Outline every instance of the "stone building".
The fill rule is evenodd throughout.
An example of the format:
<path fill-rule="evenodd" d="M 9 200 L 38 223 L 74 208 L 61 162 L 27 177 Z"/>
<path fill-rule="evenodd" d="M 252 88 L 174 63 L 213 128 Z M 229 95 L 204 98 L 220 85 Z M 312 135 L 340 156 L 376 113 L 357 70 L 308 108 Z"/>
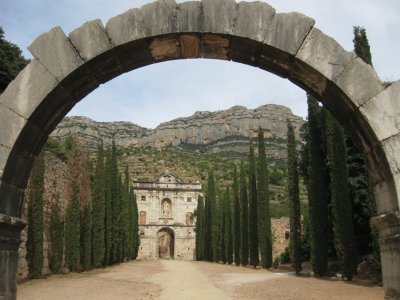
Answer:
<path fill-rule="evenodd" d="M 182 183 L 173 175 L 167 171 L 157 177 L 156 182 L 133 182 L 133 186 L 137 199 L 139 216 L 140 244 L 138 258 L 163 258 L 191 260 L 195 258 L 195 226 L 192 219 L 193 212 L 197 206 L 197 202 L 201 192 L 201 183 Z"/>

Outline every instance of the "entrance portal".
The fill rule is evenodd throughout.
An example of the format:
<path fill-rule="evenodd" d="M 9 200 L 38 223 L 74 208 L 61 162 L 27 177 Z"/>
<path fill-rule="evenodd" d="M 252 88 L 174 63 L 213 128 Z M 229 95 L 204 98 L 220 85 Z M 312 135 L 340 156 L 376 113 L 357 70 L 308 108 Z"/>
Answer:
<path fill-rule="evenodd" d="M 168 228 L 163 228 L 158 232 L 157 237 L 157 245 L 158 257 L 164 259 L 174 259 L 174 233 L 172 229 Z"/>

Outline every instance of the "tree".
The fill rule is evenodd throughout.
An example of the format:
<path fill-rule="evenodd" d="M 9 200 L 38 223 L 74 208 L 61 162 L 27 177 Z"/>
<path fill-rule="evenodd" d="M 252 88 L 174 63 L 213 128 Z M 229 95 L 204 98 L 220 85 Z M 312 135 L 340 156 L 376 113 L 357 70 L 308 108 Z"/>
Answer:
<path fill-rule="evenodd" d="M 210 204 L 211 214 L 211 236 L 212 256 L 212 260 L 217 262 L 219 259 L 218 247 L 219 245 L 219 225 L 218 214 L 219 216 L 217 204 L 216 193 L 215 180 L 213 170 L 210 170 L 208 174 L 207 196 L 209 200 Z"/>
<path fill-rule="evenodd" d="M 354 37 L 353 42 L 354 46 L 354 50 L 357 56 L 361 58 L 364 62 L 372 66 L 372 59 L 371 55 L 369 42 L 367 37 L 365 28 L 359 26 L 355 26 L 353 27 Z"/>
<path fill-rule="evenodd" d="M 51 210 L 50 223 L 50 248 L 51 250 L 50 255 L 49 266 L 52 273 L 58 273 L 61 271 L 64 246 L 64 223 L 61 215 L 60 200 L 60 195 L 56 194 Z"/>
<path fill-rule="evenodd" d="M 269 206 L 269 196 L 268 173 L 268 168 L 266 158 L 266 151 L 263 130 L 259 127 L 258 136 L 258 150 L 257 173 L 257 198 L 258 214 L 257 212 L 258 225 L 259 243 L 261 258 L 261 266 L 264 268 L 270 268 L 272 265 L 272 239 L 271 222 Z"/>
<path fill-rule="evenodd" d="M 131 208 L 129 198 L 129 185 L 130 179 L 128 166 L 126 164 L 124 172 L 124 180 L 122 184 L 122 194 L 121 201 L 122 199 L 121 208 L 121 219 L 120 223 L 121 231 L 121 255 L 122 259 L 129 257 L 130 248 L 133 246 L 133 241 L 131 241 L 131 237 L 133 237 L 130 233 L 132 229 L 132 225 L 130 220 L 132 219 Z"/>
<path fill-rule="evenodd" d="M 29 62 L 29 60 L 26 60 L 22 55 L 22 53 L 19 47 L 12 43 L 4 39 L 4 31 L 2 27 L 0 27 L 0 93 L 1 95 L 8 85 L 18 74 Z"/>
<path fill-rule="evenodd" d="M 357 270 L 357 260 L 354 239 L 354 230 L 352 220 L 352 210 L 349 197 L 347 159 L 346 152 L 345 135 L 342 127 L 332 115 L 328 113 L 326 117 L 327 139 L 327 145 L 329 165 L 331 190 L 331 201 L 333 209 L 334 222 L 335 244 L 336 252 L 342 263 L 343 275 L 350 280 Z"/>
<path fill-rule="evenodd" d="M 202 197 L 200 196 L 198 199 L 197 207 L 195 212 L 196 222 L 195 228 L 196 234 L 196 259 L 200 261 L 203 260 L 204 256 L 204 231 L 205 227 L 204 220 L 204 202 Z"/>
<path fill-rule="evenodd" d="M 226 239 L 225 241 L 226 226 L 225 221 L 226 221 L 225 217 L 226 213 L 226 201 L 225 194 L 224 194 L 219 202 L 219 206 L 218 210 L 219 214 L 219 245 L 218 250 L 219 254 L 219 258 L 218 260 L 223 262 L 225 265 L 227 261 L 226 252 L 226 243 L 225 245 Z"/>
<path fill-rule="evenodd" d="M 257 204 L 257 194 L 256 171 L 255 161 L 254 148 L 252 144 L 250 145 L 249 164 L 249 244 L 250 264 L 254 267 L 259 266 L 259 247 L 258 243 Z"/>
<path fill-rule="evenodd" d="M 293 126 L 288 118 L 287 123 L 288 131 L 287 135 L 288 167 L 288 193 L 290 209 L 290 236 L 289 247 L 291 259 L 293 266 L 297 275 L 301 270 L 301 232 L 299 188 L 299 180 L 296 147 L 296 143 Z"/>
<path fill-rule="evenodd" d="M 232 223 L 232 212 L 231 214 L 232 209 L 229 186 L 227 186 L 226 189 L 224 196 L 225 200 L 224 199 L 225 207 L 225 212 L 224 216 L 225 230 L 224 235 L 225 241 L 226 255 L 226 259 L 228 264 L 232 264 L 233 260 L 233 244 Z"/>
<path fill-rule="evenodd" d="M 81 232 L 80 237 L 80 243 L 81 247 L 80 251 L 81 257 L 81 265 L 84 270 L 89 270 L 92 265 L 92 235 L 91 237 L 92 229 L 92 215 L 91 202 L 87 202 L 84 206 L 81 211 L 80 216 L 80 224 L 81 224 L 80 228 Z"/>
<path fill-rule="evenodd" d="M 70 271 L 77 271 L 79 266 L 80 256 L 80 226 L 79 203 L 79 189 L 78 184 L 75 178 L 73 178 L 71 183 L 70 190 L 70 199 L 66 214 L 65 225 L 65 263 Z"/>
<path fill-rule="evenodd" d="M 325 276 L 327 271 L 328 264 L 329 232 L 329 221 L 327 186 L 327 180 L 325 176 L 325 155 L 321 148 L 323 143 L 322 138 L 320 115 L 320 108 L 317 101 L 310 95 L 308 97 L 308 131 L 309 139 L 308 143 L 309 159 L 308 186 L 310 234 L 311 238 L 311 245 L 310 253 L 313 270 L 316 276 Z"/>
<path fill-rule="evenodd" d="M 241 162 L 240 171 L 240 194 L 241 216 L 241 262 L 242 266 L 248 265 L 249 254 L 248 231 L 248 194 L 246 178 L 243 161 Z"/>
<path fill-rule="evenodd" d="M 113 141 L 111 149 L 111 158 L 110 183 L 111 196 L 112 216 L 112 224 L 111 228 L 112 242 L 110 258 L 110 263 L 115 263 L 120 261 L 121 248 L 121 229 L 120 225 L 121 211 L 121 182 L 118 170 L 117 157 L 117 152 L 116 148 L 115 141 Z"/>
<path fill-rule="evenodd" d="M 240 257 L 241 236 L 241 232 L 240 209 L 239 186 L 236 164 L 234 168 L 233 191 L 234 204 L 233 215 L 233 241 L 234 245 L 233 248 L 235 265 L 240 265 L 241 258 Z"/>
<path fill-rule="evenodd" d="M 111 160 L 112 152 L 109 146 L 106 152 L 105 175 L 105 185 L 104 183 L 105 189 L 105 253 L 103 265 L 107 265 L 111 263 L 111 252 L 113 240 L 112 237 L 112 230 L 113 226 L 112 219 L 112 206 L 111 187 L 112 183 L 111 182 Z"/>
<path fill-rule="evenodd" d="M 205 221 L 204 242 L 204 259 L 208 261 L 213 261 L 213 244 L 212 239 L 213 241 L 212 222 L 212 214 L 216 211 L 214 210 L 213 212 L 212 206 L 212 202 L 209 189 L 210 189 L 210 182 L 207 187 L 206 193 L 205 206 Z M 209 171 L 208 177 L 208 181 L 212 180 L 210 178 L 212 174 L 212 171 Z"/>
<path fill-rule="evenodd" d="M 43 197 L 44 189 L 44 175 L 45 171 L 44 152 L 41 152 L 35 160 L 31 173 L 29 188 L 28 217 L 27 240 L 26 244 L 27 252 L 27 260 L 29 273 L 29 277 L 33 278 L 37 278 L 42 275 L 43 257 L 43 241 L 44 219 L 44 201 Z"/>
<path fill-rule="evenodd" d="M 103 265 L 105 253 L 105 171 L 104 166 L 104 150 L 101 142 L 98 147 L 97 154 L 96 164 L 94 176 L 92 199 L 92 241 L 93 263 L 94 267 L 99 267 Z"/>
<path fill-rule="evenodd" d="M 137 257 L 140 244 L 139 226 L 138 211 L 137 200 L 133 188 L 131 188 L 130 191 L 130 201 L 132 206 L 133 220 L 133 255 L 132 259 L 136 259 Z"/>

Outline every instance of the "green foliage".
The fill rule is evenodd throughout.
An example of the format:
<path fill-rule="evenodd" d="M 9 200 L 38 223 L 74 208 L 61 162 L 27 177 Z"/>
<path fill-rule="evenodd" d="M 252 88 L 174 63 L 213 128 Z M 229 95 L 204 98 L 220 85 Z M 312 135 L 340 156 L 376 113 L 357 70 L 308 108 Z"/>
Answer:
<path fill-rule="evenodd" d="M 244 166 L 243 162 L 241 162 L 240 171 L 240 195 L 241 217 L 241 262 L 242 266 L 248 265 L 249 255 L 249 250 L 248 233 L 249 229 L 248 222 L 248 194 L 246 178 Z"/>
<path fill-rule="evenodd" d="M 140 244 L 139 228 L 139 224 L 138 215 L 139 214 L 138 209 L 136 196 L 133 190 L 134 189 L 130 189 L 130 201 L 132 206 L 133 222 L 133 255 L 132 259 L 136 259 L 137 257 Z"/>
<path fill-rule="evenodd" d="M 225 211 L 224 216 L 225 230 L 224 235 L 225 240 L 226 256 L 227 262 L 228 264 L 232 264 L 233 260 L 233 243 L 232 222 L 232 207 L 230 193 L 229 186 L 228 186 L 225 191 L 224 198 L 224 206 L 225 204 L 224 213 Z"/>
<path fill-rule="evenodd" d="M 219 261 L 222 261 L 222 263 L 226 264 L 227 260 L 226 253 L 226 241 L 225 237 L 226 229 L 225 219 L 226 211 L 226 200 L 225 193 L 222 198 L 219 202 L 218 213 L 219 211 L 219 245 L 218 247 Z"/>
<path fill-rule="evenodd" d="M 219 215 L 217 203 L 216 191 L 215 180 L 213 170 L 210 170 L 208 174 L 207 195 L 210 202 L 211 214 L 211 237 L 212 253 L 212 257 L 213 261 L 218 261 L 219 259 L 218 247 L 219 243 Z"/>
<path fill-rule="evenodd" d="M 257 206 L 257 193 L 256 170 L 255 159 L 254 148 L 251 142 L 250 146 L 249 163 L 249 217 L 248 223 L 249 225 L 249 244 L 250 264 L 254 267 L 259 266 L 259 245 L 258 241 Z"/>
<path fill-rule="evenodd" d="M 371 55 L 369 42 L 367 37 L 365 28 L 359 26 L 355 26 L 353 27 L 354 37 L 353 42 L 354 46 L 354 50 L 358 57 L 359 57 L 366 63 L 372 66 L 372 59 Z"/>
<path fill-rule="evenodd" d="M 347 160 L 345 139 L 345 135 L 343 129 L 340 124 L 336 121 L 332 115 L 328 113 L 326 117 L 327 139 L 327 145 L 330 175 L 332 211 L 334 218 L 335 247 L 337 254 L 342 263 L 343 275 L 350 280 L 357 270 L 357 258 L 355 249 L 354 234 L 351 211 L 351 205 L 349 197 Z"/>
<path fill-rule="evenodd" d="M 205 218 L 204 203 L 203 198 L 199 195 L 197 207 L 194 213 L 194 215 L 196 219 L 196 225 L 195 229 L 196 233 L 196 259 L 200 261 L 203 260 L 204 256 L 204 238 L 205 222 Z"/>
<path fill-rule="evenodd" d="M 99 267 L 103 265 L 104 261 L 105 253 L 105 177 L 104 154 L 104 150 L 101 142 L 98 147 L 96 162 L 92 192 L 92 241 L 93 263 L 94 267 Z"/>
<path fill-rule="evenodd" d="M 241 232 L 240 207 L 239 188 L 239 184 L 237 172 L 237 168 L 235 165 L 234 169 L 233 186 L 233 198 L 234 202 L 233 215 L 233 250 L 235 265 L 240 265 L 241 258 L 240 257 L 241 236 Z"/>
<path fill-rule="evenodd" d="M 307 140 L 309 155 L 308 183 L 309 201 L 309 213 L 311 233 L 311 260 L 314 272 L 316 276 L 325 276 L 328 268 L 329 228 L 328 196 L 325 163 L 326 156 L 321 147 L 324 143 L 322 140 L 323 131 L 321 123 L 321 110 L 316 100 L 312 96 L 308 96 L 308 133 L 309 139 Z"/>
<path fill-rule="evenodd" d="M 110 259 L 110 263 L 116 263 L 121 261 L 121 227 L 120 223 L 121 215 L 121 181 L 119 175 L 117 161 L 117 151 L 116 146 L 113 140 L 111 151 L 111 168 L 109 176 L 110 183 L 111 197 L 112 212 L 111 217 L 112 215 L 111 223 L 112 221 L 111 229 L 112 243 L 111 248 Z"/>
<path fill-rule="evenodd" d="M 283 183 L 284 178 L 284 174 L 278 169 L 273 169 L 275 170 L 271 170 L 269 178 L 270 182 L 270 184 L 278 185 L 282 185 Z"/>
<path fill-rule="evenodd" d="M 65 162 L 66 160 L 67 162 L 67 157 L 66 150 L 62 144 L 56 139 L 51 137 L 49 137 L 45 145 L 45 150 L 53 154 L 58 158 Z"/>
<path fill-rule="evenodd" d="M 30 61 L 24 58 L 20 49 L 17 45 L 11 43 L 4 38 L 4 31 L 2 27 L 0 27 L 0 93 L 1 95 L 8 85 L 18 74 Z"/>
<path fill-rule="evenodd" d="M 213 261 L 213 241 L 212 221 L 213 213 L 215 213 L 216 212 L 212 210 L 212 199 L 213 195 L 210 191 L 210 184 L 209 182 L 207 189 L 205 203 L 205 220 L 204 243 L 204 259 L 208 261 Z M 208 180 L 212 182 L 212 186 L 213 184 L 213 179 L 210 178 L 214 176 L 212 175 L 212 171 L 209 171 Z"/>
<path fill-rule="evenodd" d="M 55 201 L 51 209 L 50 224 L 50 250 L 51 248 L 49 259 L 49 266 L 52 273 L 58 273 L 61 271 L 64 246 L 64 223 L 61 215 L 60 200 L 60 196 L 61 195 L 57 194 L 54 201 Z"/>
<path fill-rule="evenodd" d="M 112 239 L 112 203 L 111 184 L 112 186 L 111 179 L 111 160 L 112 152 L 109 146 L 106 152 L 105 175 L 105 185 L 104 183 L 105 189 L 105 250 L 104 261 L 103 265 L 108 265 L 111 261 L 111 252 L 113 240 Z"/>
<path fill-rule="evenodd" d="M 258 210 L 257 210 L 259 244 L 261 259 L 261 266 L 264 268 L 270 268 L 272 265 L 272 233 L 271 228 L 270 205 L 270 201 L 268 171 L 268 167 L 266 157 L 266 153 L 264 135 L 263 130 L 259 127 L 258 136 L 258 149 L 257 172 L 257 202 Z"/>
<path fill-rule="evenodd" d="M 73 178 L 71 185 L 71 198 L 67 209 L 65 223 L 65 263 L 70 271 L 77 271 L 79 266 L 80 256 L 80 225 L 79 202 L 79 188 L 75 178 Z"/>
<path fill-rule="evenodd" d="M 301 270 L 301 223 L 299 191 L 299 179 L 296 148 L 296 143 L 293 126 L 288 118 L 287 122 L 288 130 L 288 144 L 287 148 L 288 154 L 288 190 L 290 210 L 290 236 L 289 247 L 291 258 L 296 274 L 299 274 Z"/>
<path fill-rule="evenodd" d="M 81 265 L 84 270 L 89 270 L 92 265 L 91 255 L 92 257 L 92 246 L 91 241 L 92 243 L 92 219 L 91 202 L 84 206 L 82 211 L 80 215 L 80 231 L 81 229 L 80 238 L 80 243 L 81 247 L 80 249 L 81 261 Z"/>
<path fill-rule="evenodd" d="M 28 218 L 27 239 L 26 245 L 27 251 L 27 259 L 29 275 L 30 278 L 37 278 L 41 276 L 43 263 L 43 241 L 44 219 L 44 201 L 43 197 L 44 189 L 44 174 L 45 170 L 44 153 L 43 151 L 35 160 L 31 174 L 29 188 Z"/>

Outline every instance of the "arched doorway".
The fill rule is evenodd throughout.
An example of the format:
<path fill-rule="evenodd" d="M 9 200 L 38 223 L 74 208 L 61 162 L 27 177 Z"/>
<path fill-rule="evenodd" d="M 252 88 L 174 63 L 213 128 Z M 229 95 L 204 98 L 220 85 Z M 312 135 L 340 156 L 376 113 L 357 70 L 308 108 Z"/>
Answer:
<path fill-rule="evenodd" d="M 158 257 L 162 259 L 174 259 L 175 240 L 175 236 L 174 231 L 170 228 L 168 227 L 164 227 L 157 232 L 157 249 Z"/>
<path fill-rule="evenodd" d="M 161 0 L 110 19 L 105 27 L 99 20 L 90 21 L 70 33 L 67 37 L 59 27 L 54 28 L 36 39 L 29 48 L 34 58 L 31 62 L 8 87 L 0 97 L 0 142 L 0 261 L 7 277 L 0 289 L 0 296 L 12 297 L 16 292 L 16 273 L 21 230 L 25 222 L 20 219 L 24 193 L 35 156 L 40 152 L 49 134 L 72 107 L 101 84 L 123 73 L 151 64 L 175 59 L 202 58 L 229 60 L 260 68 L 286 78 L 316 96 L 348 130 L 364 151 L 369 161 L 379 216 L 372 219 L 380 233 L 384 288 L 388 299 L 400 298 L 400 216 L 399 205 L 400 183 L 400 126 L 398 119 L 400 112 L 400 82 L 389 84 L 382 83 L 373 68 L 364 63 L 314 26 L 314 20 L 298 13 L 278 13 L 268 4 L 260 2 L 245 2 L 237 3 L 233 0 L 209 0 L 187 2 L 178 4 L 173 0 Z"/>

